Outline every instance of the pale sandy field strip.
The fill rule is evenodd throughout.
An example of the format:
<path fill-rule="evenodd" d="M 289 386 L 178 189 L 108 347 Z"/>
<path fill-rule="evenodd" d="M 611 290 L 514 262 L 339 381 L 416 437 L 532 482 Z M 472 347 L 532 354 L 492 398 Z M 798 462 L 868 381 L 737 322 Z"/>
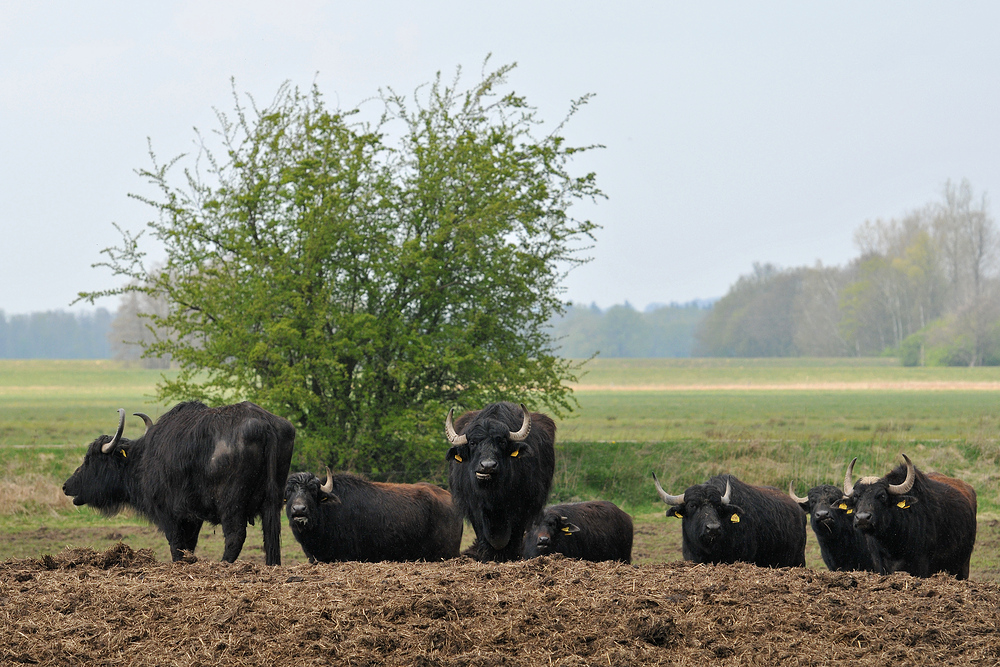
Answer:
<path fill-rule="evenodd" d="M 864 391 L 872 390 L 881 391 L 1000 391 L 1000 382 L 930 381 L 902 381 L 898 382 L 886 381 L 856 382 L 809 382 L 763 383 L 745 382 L 741 383 L 657 384 L 582 384 L 569 385 L 576 391 L 585 392 L 634 391 L 656 391 L 660 392 L 679 391 Z"/>

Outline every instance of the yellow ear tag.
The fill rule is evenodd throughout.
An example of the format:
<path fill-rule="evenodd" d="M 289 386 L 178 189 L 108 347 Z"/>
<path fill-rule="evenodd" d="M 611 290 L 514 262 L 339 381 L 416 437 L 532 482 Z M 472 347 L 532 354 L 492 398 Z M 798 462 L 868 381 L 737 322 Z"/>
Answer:
<path fill-rule="evenodd" d="M 902 508 L 900 509 L 905 509 L 909 507 L 905 500 L 902 500 L 897 503 L 897 507 Z"/>
<path fill-rule="evenodd" d="M 675 512 L 674 516 L 677 518 L 683 518 L 683 515 L 679 512 Z"/>
<path fill-rule="evenodd" d="M 838 505 L 839 509 L 844 510 L 848 510 L 848 507 L 845 502 L 844 504 L 843 502 Z"/>
<path fill-rule="evenodd" d="M 516 451 L 512 452 L 510 456 L 512 457 L 516 457 L 519 455 L 519 451 L 521 450 L 514 450 Z"/>
<path fill-rule="evenodd" d="M 126 452 L 124 449 L 120 451 L 123 457 L 127 457 Z"/>
<path fill-rule="evenodd" d="M 561 529 L 563 533 L 570 534 L 572 533 L 568 527 L 564 527 Z"/>
<path fill-rule="evenodd" d="M 733 514 L 730 518 L 730 521 L 734 523 L 738 523 L 740 522 L 740 518 L 737 514 Z"/>
<path fill-rule="evenodd" d="M 848 514 L 852 514 L 853 512 L 853 510 L 851 509 L 847 509 L 846 513 Z"/>
<path fill-rule="evenodd" d="M 455 453 L 454 458 L 457 462 L 461 462 L 463 461 L 462 457 Z"/>

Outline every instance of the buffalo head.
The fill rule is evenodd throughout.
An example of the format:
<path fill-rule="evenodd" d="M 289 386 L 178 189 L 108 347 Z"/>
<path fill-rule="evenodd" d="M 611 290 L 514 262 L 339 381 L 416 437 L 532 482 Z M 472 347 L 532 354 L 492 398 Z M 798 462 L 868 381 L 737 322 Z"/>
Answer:
<path fill-rule="evenodd" d="M 903 454 L 906 472 L 904 479 L 898 483 L 891 483 L 890 478 L 900 472 L 898 469 L 883 477 L 865 476 L 852 485 L 853 469 L 858 457 L 852 460 L 847 469 L 843 490 L 844 502 L 854 513 L 854 526 L 865 533 L 876 533 L 884 531 L 892 521 L 892 512 L 907 509 L 919 501 L 916 497 L 909 494 L 916 480 L 915 467 L 907 456 Z"/>

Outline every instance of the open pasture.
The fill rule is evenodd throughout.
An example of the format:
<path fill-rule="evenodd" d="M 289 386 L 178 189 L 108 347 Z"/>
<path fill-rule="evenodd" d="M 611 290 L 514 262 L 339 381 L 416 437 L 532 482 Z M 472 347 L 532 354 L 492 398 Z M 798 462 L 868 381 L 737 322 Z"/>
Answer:
<path fill-rule="evenodd" d="M 150 401 L 159 372 L 131 369 L 109 362 L 0 362 L 0 562 L 0 628 L 9 640 L 0 650 L 0 662 L 46 664 L 126 662 L 130 664 L 302 664 L 303 659 L 323 664 L 556 665 L 993 664 L 1000 660 L 1000 636 L 995 621 L 1000 579 L 1000 456 L 993 369 L 903 369 L 876 362 L 742 362 L 754 372 L 741 375 L 730 360 L 653 361 L 601 360 L 576 388 L 581 410 L 559 423 L 556 477 L 551 502 L 600 498 L 614 501 L 635 517 L 634 565 L 580 563 L 558 557 L 502 565 L 473 563 L 466 558 L 440 563 L 308 565 L 285 525 L 281 568 L 264 567 L 260 529 L 251 527 L 242 556 L 233 566 L 216 562 L 222 551 L 221 529 L 204 527 L 194 563 L 169 563 L 165 538 L 143 522 L 123 514 L 111 519 L 71 504 L 60 489 L 94 437 L 114 428 L 117 406 L 158 416 L 167 408 Z M 859 455 L 858 474 L 883 474 L 902 450 L 920 466 L 959 476 L 973 484 L 979 495 L 979 531 L 970 580 L 826 572 L 811 532 L 807 545 L 807 569 L 765 570 L 746 565 L 698 567 L 680 560 L 680 520 L 665 518 L 649 477 L 652 469 L 673 492 L 721 472 L 785 488 L 794 479 L 799 493 L 819 482 L 841 483 L 847 460 Z M 858 388 L 890 376 L 896 385 Z M 131 417 L 126 431 L 143 427 Z"/>

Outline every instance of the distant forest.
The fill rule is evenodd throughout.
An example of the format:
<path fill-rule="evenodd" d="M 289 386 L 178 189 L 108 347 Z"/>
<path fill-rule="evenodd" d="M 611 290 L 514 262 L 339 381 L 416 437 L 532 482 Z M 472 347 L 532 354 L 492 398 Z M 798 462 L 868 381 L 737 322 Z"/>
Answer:
<path fill-rule="evenodd" d="M 860 255 L 845 266 L 809 266 L 784 268 L 761 262 L 736 281 L 721 300 L 650 306 L 639 312 L 628 303 L 604 309 L 574 305 L 550 324 L 559 354 L 565 358 L 616 357 L 654 357 L 897 356 L 904 365 L 1000 365 L 1000 237 L 985 194 L 976 196 L 968 182 L 946 183 L 941 198 L 897 219 L 866 221 L 855 231 L 854 240 Z M 170 360 L 142 359 L 139 341 L 152 342 L 154 337 L 142 313 L 165 314 L 165 305 L 132 293 L 126 296 L 114 317 L 106 309 L 75 315 L 58 311 L 6 317 L 0 310 L 0 358 L 113 358 L 137 361 L 146 367 L 167 367 Z"/>
<path fill-rule="evenodd" d="M 59 311 L 51 311 L 9 316 L 0 310 L 0 358 L 15 359 L 102 359 L 111 357 L 112 349 L 108 336 L 113 318 L 108 310 L 102 308 L 92 312 L 76 314 Z"/>

